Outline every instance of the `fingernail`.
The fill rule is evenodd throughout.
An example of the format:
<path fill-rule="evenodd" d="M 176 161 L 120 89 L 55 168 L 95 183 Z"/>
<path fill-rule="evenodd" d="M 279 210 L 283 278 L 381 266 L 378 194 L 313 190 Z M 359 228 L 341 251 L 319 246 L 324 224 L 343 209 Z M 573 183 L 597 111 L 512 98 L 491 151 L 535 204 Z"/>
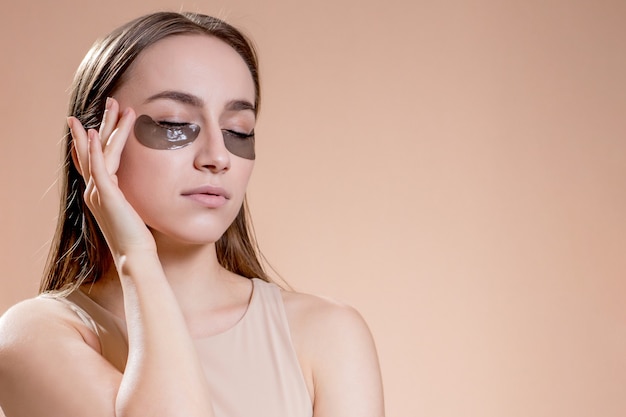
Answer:
<path fill-rule="evenodd" d="M 67 124 L 70 130 L 70 132 L 73 128 L 73 119 L 70 115 L 70 117 L 67 117 Z"/>
<path fill-rule="evenodd" d="M 106 100 L 105 105 L 105 109 L 108 110 L 109 110 L 112 104 L 112 101 L 110 97 L 107 97 Z"/>

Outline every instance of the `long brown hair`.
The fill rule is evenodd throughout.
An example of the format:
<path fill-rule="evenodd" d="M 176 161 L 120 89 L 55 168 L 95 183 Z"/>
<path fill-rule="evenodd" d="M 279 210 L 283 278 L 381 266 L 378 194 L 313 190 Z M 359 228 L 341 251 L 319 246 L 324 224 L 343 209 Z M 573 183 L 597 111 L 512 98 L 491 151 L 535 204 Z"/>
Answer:
<path fill-rule="evenodd" d="M 98 129 L 103 115 L 106 99 L 123 83 L 125 74 L 128 68 L 145 48 L 166 37 L 184 34 L 203 34 L 215 37 L 230 45 L 243 58 L 251 73 L 255 87 L 255 108 L 257 113 L 260 105 L 260 90 L 257 55 L 251 41 L 237 29 L 222 20 L 209 16 L 193 13 L 158 12 L 138 18 L 122 26 L 94 44 L 80 65 L 76 73 L 71 92 L 69 115 L 77 117 L 86 129 Z M 85 183 L 71 160 L 71 139 L 69 128 L 65 127 L 63 172 L 61 183 L 61 204 L 57 228 L 52 242 L 45 273 L 40 286 L 40 292 L 57 291 L 72 291 L 83 283 L 97 281 L 112 265 L 111 254 L 95 220 L 83 200 Z M 217 258 L 222 266 L 233 272 L 249 278 L 257 277 L 270 282 L 270 280 L 260 261 L 260 256 L 251 225 L 247 204 L 245 200 L 235 220 L 216 243 Z"/>

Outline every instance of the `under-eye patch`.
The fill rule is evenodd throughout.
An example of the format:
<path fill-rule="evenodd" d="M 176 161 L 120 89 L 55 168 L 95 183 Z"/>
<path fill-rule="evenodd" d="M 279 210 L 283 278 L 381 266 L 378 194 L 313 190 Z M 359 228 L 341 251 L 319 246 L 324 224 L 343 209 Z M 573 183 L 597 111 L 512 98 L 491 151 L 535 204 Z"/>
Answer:
<path fill-rule="evenodd" d="M 172 123 L 156 122 L 150 116 L 142 115 L 135 120 L 134 131 L 135 135 L 140 143 L 147 147 L 160 150 L 163 149 L 169 150 L 178 149 L 188 145 L 198 137 L 201 127 L 195 124 L 183 123 Z"/>
<path fill-rule="evenodd" d="M 141 115 L 136 120 L 134 128 L 135 135 L 139 142 L 145 146 L 153 149 L 164 150 L 172 150 L 181 148 L 190 144 L 198 137 L 200 130 L 200 126 L 196 124 L 185 123 L 158 122 L 146 115 Z M 237 156 L 247 159 L 255 160 L 255 143 L 254 132 L 247 134 L 242 133 L 231 130 L 222 130 L 224 145 L 229 152 Z"/>
<path fill-rule="evenodd" d="M 255 139 L 254 132 L 247 134 L 242 133 L 230 130 L 222 130 L 225 147 L 231 153 L 242 158 L 253 160 L 255 159 Z"/>

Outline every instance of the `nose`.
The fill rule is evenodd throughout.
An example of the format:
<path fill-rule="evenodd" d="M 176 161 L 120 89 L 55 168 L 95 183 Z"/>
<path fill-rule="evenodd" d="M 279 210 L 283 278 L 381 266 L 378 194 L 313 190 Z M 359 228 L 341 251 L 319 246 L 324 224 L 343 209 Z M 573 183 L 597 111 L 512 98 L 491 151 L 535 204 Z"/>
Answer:
<path fill-rule="evenodd" d="M 203 170 L 209 170 L 215 173 L 226 171 L 230 168 L 230 154 L 225 146 L 222 132 L 216 124 L 214 127 L 204 126 L 200 132 L 199 136 L 194 142 L 194 147 L 197 149 L 194 157 L 194 165 L 196 169 Z"/>

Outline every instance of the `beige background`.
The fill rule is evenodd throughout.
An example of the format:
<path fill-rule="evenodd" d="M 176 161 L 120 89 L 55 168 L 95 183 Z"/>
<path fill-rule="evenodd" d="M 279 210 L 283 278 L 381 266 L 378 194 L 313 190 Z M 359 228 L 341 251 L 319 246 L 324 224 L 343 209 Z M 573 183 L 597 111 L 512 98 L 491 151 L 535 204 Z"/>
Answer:
<path fill-rule="evenodd" d="M 58 194 L 54 181 L 60 153 L 59 145 L 72 73 L 94 39 L 130 18 L 159 8 L 194 10 L 218 15 L 251 33 L 260 49 L 264 95 L 258 134 L 259 158 L 249 194 L 259 240 L 268 258 L 295 288 L 344 300 L 358 308 L 370 324 L 379 346 L 389 416 L 546 416 L 626 416 L 626 62 L 626 3 L 622 1 L 379 1 L 347 0 L 316 2 L 242 0 L 238 1 L 3 1 L 3 23 L 0 29 L 2 151 L 0 155 L 1 216 L 0 221 L 0 310 L 35 293 L 54 224 Z"/>

